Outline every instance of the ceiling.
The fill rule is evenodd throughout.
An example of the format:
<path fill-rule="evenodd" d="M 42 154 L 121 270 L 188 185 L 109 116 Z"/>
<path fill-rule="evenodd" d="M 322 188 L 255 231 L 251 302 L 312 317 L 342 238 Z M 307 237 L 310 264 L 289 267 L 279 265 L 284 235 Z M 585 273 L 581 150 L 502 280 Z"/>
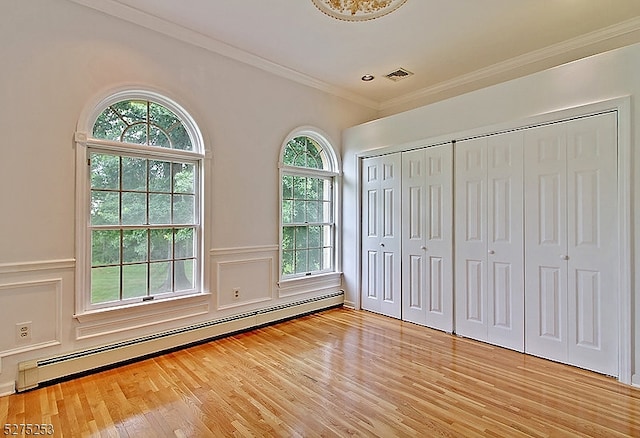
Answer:
<path fill-rule="evenodd" d="M 78 3 L 193 43 L 222 54 L 378 109 L 422 99 L 432 100 L 516 77 L 616 47 L 640 41 L 640 0 L 409 0 L 395 12 L 374 20 L 359 22 L 340 21 L 323 14 L 308 0 L 72 0 Z M 397 83 L 383 76 L 400 67 L 410 71 L 413 75 Z M 375 81 L 363 82 L 360 78 L 367 73 L 375 76 Z"/>

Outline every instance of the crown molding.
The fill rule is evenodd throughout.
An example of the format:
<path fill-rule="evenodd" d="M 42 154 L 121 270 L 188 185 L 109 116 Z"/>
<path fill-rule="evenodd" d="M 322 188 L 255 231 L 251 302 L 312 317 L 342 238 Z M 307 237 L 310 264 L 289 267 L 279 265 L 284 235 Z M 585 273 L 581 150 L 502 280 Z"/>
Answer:
<path fill-rule="evenodd" d="M 624 36 L 631 33 L 640 31 L 640 16 L 632 19 L 576 37 L 572 39 L 521 55 L 457 77 L 417 91 L 382 102 L 379 106 L 380 111 L 402 105 L 406 105 L 419 100 L 450 90 L 501 75 L 556 56 L 568 54 L 576 50 Z"/>
<path fill-rule="evenodd" d="M 441 93 L 496 77 L 501 77 L 522 68 L 593 45 L 616 39 L 640 30 L 640 17 L 635 18 L 568 40 L 512 58 L 404 95 L 381 102 L 371 99 L 268 60 L 195 31 L 121 3 L 116 0 L 69 0 L 69 1 L 135 24 L 220 55 L 254 67 L 275 75 L 344 99 L 377 111 L 382 111 L 419 102 Z M 510 80 L 520 76 L 515 74 Z"/>
<path fill-rule="evenodd" d="M 226 57 L 243 63 L 284 78 L 313 88 L 375 110 L 379 110 L 379 102 L 362 96 L 279 64 L 210 37 L 148 13 L 121 3 L 116 0 L 69 0 L 69 1 L 135 24 Z"/>

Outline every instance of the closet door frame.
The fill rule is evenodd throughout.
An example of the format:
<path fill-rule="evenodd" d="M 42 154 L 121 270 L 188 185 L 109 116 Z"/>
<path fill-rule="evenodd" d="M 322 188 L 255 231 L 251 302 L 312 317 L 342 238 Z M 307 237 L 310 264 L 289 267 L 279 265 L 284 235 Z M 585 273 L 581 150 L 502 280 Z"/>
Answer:
<path fill-rule="evenodd" d="M 358 212 L 362 211 L 362 196 L 360 183 L 362 176 L 362 159 L 369 157 L 412 149 L 468 139 L 475 137 L 541 125 L 569 119 L 613 111 L 617 113 L 618 147 L 617 203 L 619 296 L 618 300 L 619 334 L 618 362 L 619 366 L 618 379 L 621 383 L 640 385 L 640 373 L 632 376 L 632 356 L 633 352 L 632 337 L 632 299 L 631 278 L 633 274 L 631 254 L 631 246 L 626 243 L 630 241 L 633 226 L 631 208 L 632 190 L 629 184 L 632 174 L 631 151 L 631 96 L 623 96 L 568 108 L 552 110 L 527 117 L 522 117 L 511 121 L 404 143 L 362 152 L 356 154 L 357 187 L 355 193 Z M 355 261 L 358 271 L 355 280 L 356 291 L 350 291 L 354 299 L 354 308 L 360 309 L 360 299 L 362 272 L 362 237 L 361 216 L 357 216 L 356 225 L 356 238 Z"/>

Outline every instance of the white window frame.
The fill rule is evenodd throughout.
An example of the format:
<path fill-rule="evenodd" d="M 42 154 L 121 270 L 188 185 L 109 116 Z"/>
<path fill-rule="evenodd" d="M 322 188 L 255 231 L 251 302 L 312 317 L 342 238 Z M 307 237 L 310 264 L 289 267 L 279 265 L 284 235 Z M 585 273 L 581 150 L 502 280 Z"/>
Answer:
<path fill-rule="evenodd" d="M 148 305 L 187 296 L 201 295 L 203 291 L 205 263 L 203 239 L 204 217 L 204 201 L 205 149 L 202 135 L 195 122 L 188 112 L 172 100 L 157 92 L 141 89 L 123 89 L 109 94 L 95 104 L 87 107 L 80 117 L 75 135 L 76 153 L 76 275 L 75 317 L 79 318 L 108 311 Z M 194 284 L 191 290 L 164 294 L 150 300 L 141 298 L 102 304 L 91 304 L 91 231 L 90 210 L 91 188 L 90 182 L 91 170 L 88 161 L 91 153 L 96 152 L 112 153 L 117 155 L 147 158 L 155 158 L 196 164 L 196 218 L 194 251 L 197 267 L 194 273 Z M 98 117 L 109 106 L 125 100 L 143 100 L 159 104 L 172 111 L 182 122 L 190 137 L 193 147 L 192 151 L 166 148 L 92 138 L 93 127 Z"/>
<path fill-rule="evenodd" d="M 279 160 L 279 203 L 278 207 L 279 221 L 279 264 L 278 268 L 279 282 L 281 288 L 288 284 L 294 284 L 302 281 L 313 282 L 323 277 L 341 276 L 341 212 L 340 208 L 341 180 L 341 168 L 339 159 L 335 152 L 332 142 L 326 134 L 319 129 L 311 126 L 304 126 L 295 129 L 287 135 L 282 143 Z M 332 247 L 333 251 L 332 258 L 332 269 L 315 272 L 283 275 L 283 227 L 291 224 L 284 224 L 282 212 L 283 200 L 283 179 L 285 175 L 302 176 L 330 179 L 332 188 L 332 214 L 333 238 Z M 328 169 L 324 170 L 285 165 L 284 160 L 285 149 L 289 141 L 302 136 L 311 138 L 323 148 L 327 158 Z"/>

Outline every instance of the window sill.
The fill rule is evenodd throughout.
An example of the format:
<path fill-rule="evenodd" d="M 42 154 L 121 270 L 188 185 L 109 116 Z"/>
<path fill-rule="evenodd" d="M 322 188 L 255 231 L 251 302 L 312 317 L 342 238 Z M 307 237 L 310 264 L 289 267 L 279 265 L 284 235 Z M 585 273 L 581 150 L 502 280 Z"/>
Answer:
<path fill-rule="evenodd" d="M 336 291 L 341 288 L 342 272 L 331 272 L 314 275 L 299 277 L 288 279 L 278 281 L 279 295 L 281 297 L 286 297 L 305 293 L 316 292 Z"/>
<path fill-rule="evenodd" d="M 81 324 L 76 330 L 76 339 L 82 339 L 129 330 L 172 321 L 208 313 L 211 299 L 211 294 L 207 292 L 154 301 L 148 301 L 122 306 L 88 311 L 75 314 L 74 318 Z"/>

